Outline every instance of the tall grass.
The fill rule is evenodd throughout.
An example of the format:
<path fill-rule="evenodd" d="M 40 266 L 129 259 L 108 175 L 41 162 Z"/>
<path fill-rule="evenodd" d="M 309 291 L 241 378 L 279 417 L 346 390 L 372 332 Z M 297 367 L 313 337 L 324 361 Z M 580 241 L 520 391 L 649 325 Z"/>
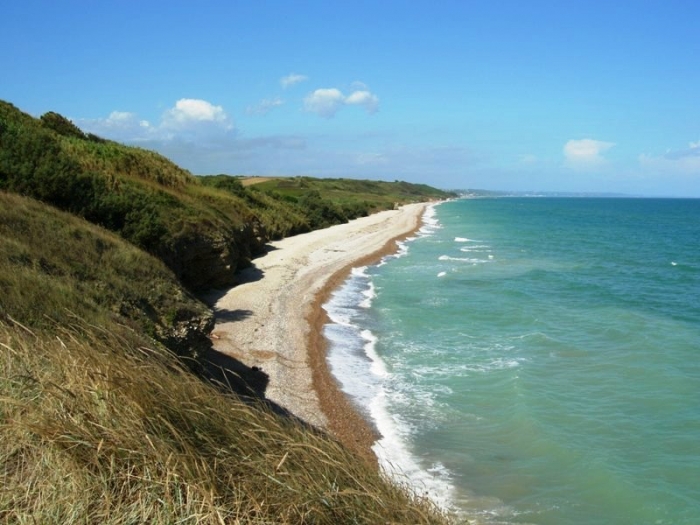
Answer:
<path fill-rule="evenodd" d="M 161 262 L 106 231 L 73 216 L 27 198 L 0 192 L 0 523 L 40 524 L 223 523 L 444 523 L 444 519 L 425 501 L 384 479 L 374 464 L 367 464 L 322 432 L 274 414 L 259 401 L 243 400 L 221 385 L 212 385 L 193 374 L 185 364 L 168 351 L 169 339 L 161 335 L 186 311 L 194 319 L 208 314 L 205 307 L 188 295 Z"/>
<path fill-rule="evenodd" d="M 445 523 L 446 519 L 427 501 L 384 479 L 373 466 L 357 458 L 328 436 L 271 413 L 264 406 L 247 404 L 210 386 L 175 364 L 169 355 L 143 345 L 143 340 L 125 328 L 113 333 L 75 319 L 73 323 L 56 328 L 51 336 L 33 332 L 8 319 L 0 323 L 0 521 L 7 523 L 91 523 L 114 524 L 139 523 L 280 523 L 336 524 L 341 523 Z"/>
<path fill-rule="evenodd" d="M 127 323 L 185 355 L 196 356 L 195 341 L 200 347 L 209 342 L 203 332 L 197 341 L 178 334 L 195 323 L 210 323 L 212 316 L 208 309 L 183 288 L 172 273 L 162 262 L 116 236 L 83 220 L 28 198 L 0 192 L 0 314 L 9 315 L 33 328 L 65 322 L 66 312 L 70 311 L 89 322 L 103 325 L 114 320 Z"/>

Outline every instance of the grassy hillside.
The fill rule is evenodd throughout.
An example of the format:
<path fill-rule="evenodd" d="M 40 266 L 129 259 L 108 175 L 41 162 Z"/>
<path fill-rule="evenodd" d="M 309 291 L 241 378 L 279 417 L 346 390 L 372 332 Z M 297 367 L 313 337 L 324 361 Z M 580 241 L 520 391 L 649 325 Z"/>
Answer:
<path fill-rule="evenodd" d="M 33 197 L 85 218 L 90 221 L 116 232 L 129 241 L 162 259 L 188 287 L 194 290 L 234 282 L 232 273 L 262 248 L 264 234 L 250 209 L 233 196 L 216 194 L 213 198 L 197 192 L 201 185 L 196 178 L 155 153 L 84 135 L 60 116 L 50 119 L 51 125 L 47 126 L 44 119 L 35 119 L 0 101 L 0 189 Z"/>
<path fill-rule="evenodd" d="M 246 402 L 203 381 L 175 361 L 165 348 L 172 343 L 168 330 L 184 319 L 207 319 L 208 312 L 179 285 L 172 274 L 160 261 L 94 225 L 27 198 L 0 193 L 0 488 L 0 523 L 319 523 L 441 523 L 445 520 L 427 503 L 383 479 L 374 466 L 361 461 L 328 436 L 274 414 L 259 403 Z"/>
<path fill-rule="evenodd" d="M 269 178 L 254 185 L 254 189 L 276 194 L 291 202 L 298 202 L 306 196 L 316 193 L 344 209 L 371 212 L 392 208 L 395 203 L 422 202 L 429 200 L 443 199 L 449 196 L 448 193 L 423 184 L 416 184 L 399 181 L 392 182 L 348 179 L 315 179 L 308 177 L 280 177 L 278 178 Z"/>
<path fill-rule="evenodd" d="M 444 199 L 452 195 L 428 186 L 403 182 L 390 182 L 348 179 L 316 179 L 308 177 L 278 177 L 276 178 L 257 178 L 254 184 L 246 185 L 250 193 L 263 193 L 288 204 L 289 206 L 303 211 L 311 228 L 322 228 L 379 211 L 391 209 L 398 204 Z M 249 184 L 247 178 L 240 178 L 241 184 Z"/>
<path fill-rule="evenodd" d="M 10 316 L 32 329 L 42 329 L 49 326 L 70 324 L 76 320 L 99 326 L 122 324 L 155 339 L 183 357 L 197 357 L 209 347 L 208 335 L 213 325 L 213 317 L 210 311 L 183 288 L 169 269 L 160 261 L 114 235 L 83 220 L 30 199 L 0 192 L 0 315 Z"/>
<path fill-rule="evenodd" d="M 116 144 L 84 133 L 58 114 L 49 113 L 37 120 L 0 101 L 0 523 L 103 523 L 107 524 L 236 523 L 276 524 L 399 523 L 446 523 L 447 519 L 425 500 L 386 480 L 376 469 L 321 432 L 275 413 L 248 389 L 244 398 L 230 388 L 242 385 L 239 377 L 224 385 L 211 380 L 221 376 L 204 373 L 212 313 L 188 291 L 228 283 L 268 239 L 351 218 L 347 198 L 332 194 L 323 181 L 293 196 L 274 189 L 246 189 L 233 177 L 197 178 L 153 152 Z M 374 203 L 363 212 L 381 207 Z"/>
<path fill-rule="evenodd" d="M 258 186 L 246 188 L 235 178 L 223 176 L 196 177 L 154 152 L 126 146 L 84 133 L 62 116 L 52 112 L 35 119 L 6 102 L 0 101 L 0 190 L 26 195 L 61 208 L 117 233 L 135 245 L 160 258 L 186 286 L 195 291 L 234 284 L 236 271 L 249 264 L 252 257 L 261 252 L 267 241 L 337 223 L 409 200 L 446 197 L 445 193 L 426 187 L 414 187 L 407 192 L 405 183 L 369 183 L 365 181 L 343 181 L 343 192 L 336 191 L 339 181 L 302 180 L 305 187 L 290 192 L 289 188 Z M 377 184 L 384 184 L 381 199 L 374 189 Z"/>

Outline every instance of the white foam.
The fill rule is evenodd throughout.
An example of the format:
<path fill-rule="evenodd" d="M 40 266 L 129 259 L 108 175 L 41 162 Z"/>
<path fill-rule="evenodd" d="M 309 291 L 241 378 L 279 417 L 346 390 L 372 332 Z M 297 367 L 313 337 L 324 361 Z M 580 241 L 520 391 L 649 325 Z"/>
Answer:
<path fill-rule="evenodd" d="M 427 206 L 422 218 L 423 225 L 419 230 L 417 235 L 409 237 L 401 241 L 397 241 L 397 252 L 383 257 L 377 265 L 377 267 L 381 267 L 391 260 L 403 257 L 408 254 L 410 243 L 420 237 L 424 237 L 432 235 L 437 230 L 443 227 L 442 226 L 436 216 L 436 206 L 441 203 L 438 203 Z"/>
<path fill-rule="evenodd" d="M 388 409 L 385 391 L 380 391 L 370 404 L 370 413 L 382 437 L 372 447 L 379 461 L 380 466 L 388 476 L 400 483 L 408 483 L 412 487 L 416 494 L 427 496 L 437 504 L 446 509 L 454 509 L 454 487 L 450 481 L 451 473 L 441 463 L 436 463 L 425 469 L 421 466 L 406 444 L 410 428 L 402 421 L 398 415 L 391 414 Z"/>
<path fill-rule="evenodd" d="M 465 252 L 479 252 L 483 251 L 490 252 L 490 247 L 489 245 L 485 245 L 481 244 L 483 245 L 471 245 L 460 248 L 460 251 Z"/>
<path fill-rule="evenodd" d="M 466 258 L 454 257 L 446 255 L 441 255 L 437 260 L 444 261 L 448 261 L 467 262 L 473 264 L 483 264 L 489 261 L 482 259 L 470 258 Z"/>
<path fill-rule="evenodd" d="M 351 276 L 356 278 L 362 282 L 366 286 L 364 290 L 361 291 L 361 299 L 358 305 L 359 306 L 366 309 L 371 307 L 372 302 L 376 297 L 376 291 L 373 283 L 367 272 L 368 266 L 364 266 L 351 269 Z"/>
<path fill-rule="evenodd" d="M 476 373 L 480 374 L 517 368 L 527 361 L 523 358 L 517 358 L 497 357 L 482 362 L 458 363 L 447 362 L 441 365 L 427 365 L 415 367 L 411 371 L 414 376 L 423 377 L 428 377 L 433 379 L 465 377 Z"/>
<path fill-rule="evenodd" d="M 420 236 L 425 236 L 430 235 L 442 227 L 442 226 L 436 216 L 436 206 L 440 204 L 438 203 L 432 204 L 426 207 L 426 209 L 422 217 L 422 225 L 418 232 Z"/>
<path fill-rule="evenodd" d="M 369 330 L 366 329 L 361 331 L 361 336 L 365 342 L 364 349 L 366 355 L 371 360 L 370 371 L 376 376 L 383 378 L 388 377 L 389 373 L 384 362 L 376 352 L 376 347 L 377 337 Z"/>
<path fill-rule="evenodd" d="M 366 290 L 361 293 L 365 297 L 359 304 L 359 306 L 366 309 L 371 307 L 372 302 L 376 297 L 376 293 L 374 285 L 370 280 L 369 286 Z"/>
<path fill-rule="evenodd" d="M 354 321 L 358 315 L 357 306 L 369 307 L 376 294 L 370 277 L 367 273 L 368 267 L 363 267 L 353 268 L 349 277 L 340 288 L 336 289 L 331 295 L 330 300 L 326 303 L 323 306 L 332 322 L 338 324 L 345 326 L 354 326 Z"/>
<path fill-rule="evenodd" d="M 376 337 L 368 330 L 362 330 L 357 326 L 353 325 L 345 326 L 333 323 L 324 326 L 324 335 L 329 343 L 327 359 L 331 371 L 340 384 L 342 391 L 348 395 L 358 403 L 360 407 L 367 408 L 379 391 L 382 378 L 388 374 L 387 368 L 375 352 Z"/>
<path fill-rule="evenodd" d="M 437 276 L 438 277 L 440 278 L 446 276 L 448 272 L 442 271 L 438 273 Z"/>
<path fill-rule="evenodd" d="M 451 480 L 451 474 L 443 464 L 435 463 L 425 469 L 410 450 L 408 443 L 412 430 L 410 424 L 401 420 L 400 415 L 389 412 L 386 387 L 392 378 L 392 374 L 376 349 L 377 338 L 370 330 L 364 329 L 354 323 L 357 314 L 357 306 L 368 308 L 377 295 L 366 267 L 354 269 L 345 284 L 334 293 L 324 307 L 334 325 L 326 325 L 324 333 L 329 342 L 328 362 L 335 377 L 339 380 L 342 390 L 367 410 L 383 437 L 372 446 L 381 466 L 387 474 L 401 483 L 409 484 L 417 495 L 428 496 L 438 505 L 448 510 L 455 510 L 455 490 Z M 423 218 L 423 226 L 419 231 L 419 236 L 429 236 L 441 227 L 435 212 L 435 204 L 426 208 Z M 418 237 L 413 237 L 397 243 L 398 249 L 396 254 L 383 258 L 379 265 L 407 254 L 409 243 Z M 428 407 L 433 400 L 432 394 L 428 393 L 427 398 L 421 398 L 422 405 Z M 400 397 L 402 393 L 398 391 L 391 394 Z M 443 277 L 447 272 L 440 272 Z"/>
<path fill-rule="evenodd" d="M 355 267 L 351 269 L 351 275 L 353 276 L 369 278 L 367 271 L 368 267 L 366 266 L 362 266 L 360 267 Z"/>
<path fill-rule="evenodd" d="M 455 237 L 453 242 L 460 243 L 483 242 L 481 241 L 464 237 Z"/>

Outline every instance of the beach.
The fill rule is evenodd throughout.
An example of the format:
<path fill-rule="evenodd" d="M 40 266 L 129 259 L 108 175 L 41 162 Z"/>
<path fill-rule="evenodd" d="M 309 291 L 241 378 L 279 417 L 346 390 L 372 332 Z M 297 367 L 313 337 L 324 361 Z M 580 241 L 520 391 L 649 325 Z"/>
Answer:
<path fill-rule="evenodd" d="M 374 461 L 371 445 L 379 435 L 358 413 L 339 389 L 326 363 L 323 326 L 327 320 L 323 306 L 333 289 L 343 282 L 352 268 L 369 264 L 397 250 L 396 242 L 409 236 L 419 228 L 426 204 L 420 203 L 378 213 L 339 225 L 273 242 L 265 255 L 254 260 L 252 267 L 241 272 L 238 285 L 219 297 L 213 304 L 216 322 L 212 337 L 214 350 L 239 361 L 248 367 L 261 370 L 268 378 L 264 396 L 308 423 L 328 431 L 347 446 Z"/>

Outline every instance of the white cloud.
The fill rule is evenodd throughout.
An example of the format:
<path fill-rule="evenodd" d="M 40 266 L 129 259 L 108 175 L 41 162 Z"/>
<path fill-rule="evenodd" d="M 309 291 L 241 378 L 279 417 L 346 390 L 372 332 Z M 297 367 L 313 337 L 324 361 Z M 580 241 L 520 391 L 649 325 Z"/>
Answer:
<path fill-rule="evenodd" d="M 104 122 L 106 126 L 128 130 L 129 129 L 140 129 L 144 130 L 150 128 L 150 123 L 145 120 L 139 120 L 135 113 L 127 112 L 113 111 Z"/>
<path fill-rule="evenodd" d="M 117 111 L 113 111 L 107 118 L 89 119 L 75 119 L 74 122 L 84 131 L 98 135 L 107 138 L 119 141 L 136 141 L 145 140 L 153 136 L 156 130 L 148 121 L 139 119 L 137 114 L 131 112 Z"/>
<path fill-rule="evenodd" d="M 307 96 L 304 100 L 304 107 L 307 111 L 316 113 L 321 116 L 327 118 L 332 118 L 345 102 L 345 97 L 338 89 L 332 88 L 326 89 L 318 89 Z"/>
<path fill-rule="evenodd" d="M 368 86 L 364 83 L 360 81 L 355 81 L 350 85 L 350 89 L 354 91 L 369 90 Z"/>
<path fill-rule="evenodd" d="M 373 114 L 377 112 L 378 108 L 379 100 L 377 96 L 366 90 L 361 90 L 355 91 L 346 97 L 341 91 L 335 88 L 323 88 L 316 90 L 308 95 L 304 100 L 304 107 L 306 111 L 315 113 L 322 117 L 331 118 L 345 105 L 357 105 L 363 107 L 368 113 Z"/>
<path fill-rule="evenodd" d="M 305 75 L 292 73 L 280 79 L 280 83 L 285 89 L 294 85 L 302 82 L 308 80 L 308 77 Z"/>
<path fill-rule="evenodd" d="M 371 114 L 375 113 L 378 109 L 379 100 L 377 96 L 366 90 L 356 91 L 352 93 L 345 99 L 345 103 L 349 105 L 359 105 L 365 108 L 366 111 Z"/>
<path fill-rule="evenodd" d="M 263 99 L 257 104 L 253 106 L 248 106 L 246 109 L 246 114 L 251 115 L 264 115 L 266 114 L 275 108 L 280 106 L 284 104 L 284 101 L 280 97 L 276 97 L 272 99 Z"/>
<path fill-rule="evenodd" d="M 204 100 L 198 99 L 181 99 L 176 102 L 175 106 L 164 113 L 161 126 L 166 127 L 181 128 L 185 129 L 197 123 L 214 123 L 221 126 L 225 129 L 231 129 L 233 126 L 228 116 L 221 106 L 216 106 Z"/>
<path fill-rule="evenodd" d="M 174 106 L 163 113 L 160 122 L 154 123 L 140 119 L 134 112 L 114 111 L 106 118 L 90 119 L 76 119 L 76 124 L 84 130 L 111 139 L 124 142 L 160 141 L 179 140 L 199 142 L 211 141 L 220 136 L 225 136 L 234 130 L 234 123 L 221 106 L 214 105 L 204 100 L 198 99 L 179 99 Z"/>
<path fill-rule="evenodd" d="M 580 167 L 589 168 L 605 164 L 605 159 L 601 154 L 615 146 L 615 143 L 590 139 L 581 139 L 575 140 L 571 139 L 565 144 L 563 150 L 565 158 L 566 164 L 572 167 Z"/>

